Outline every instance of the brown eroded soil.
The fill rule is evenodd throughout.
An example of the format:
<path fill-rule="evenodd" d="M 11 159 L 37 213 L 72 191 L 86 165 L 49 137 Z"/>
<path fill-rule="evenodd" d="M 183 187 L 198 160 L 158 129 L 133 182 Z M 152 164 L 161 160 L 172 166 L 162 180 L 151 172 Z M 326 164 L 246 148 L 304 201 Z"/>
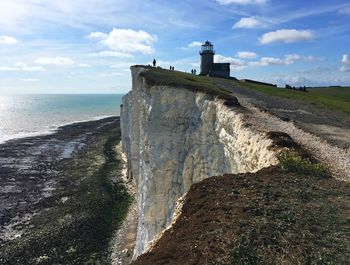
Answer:
<path fill-rule="evenodd" d="M 333 264 L 349 264 L 350 256 L 350 184 L 330 178 L 319 178 L 312 176 L 287 172 L 277 167 L 270 167 L 255 173 L 219 176 L 206 179 L 192 186 L 186 196 L 182 211 L 175 224 L 166 231 L 149 252 L 140 256 L 132 265 L 191 264 Z"/>

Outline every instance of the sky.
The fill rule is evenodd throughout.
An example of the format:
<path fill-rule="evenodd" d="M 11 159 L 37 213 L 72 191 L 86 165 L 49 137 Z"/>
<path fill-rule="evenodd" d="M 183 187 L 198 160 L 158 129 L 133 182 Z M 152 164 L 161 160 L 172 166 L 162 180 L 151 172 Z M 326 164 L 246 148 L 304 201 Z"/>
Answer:
<path fill-rule="evenodd" d="M 131 89 L 130 64 L 150 64 L 154 57 L 160 66 L 167 68 L 172 65 L 178 70 L 190 72 L 194 68 L 199 72 L 199 56 L 200 44 L 208 40 L 214 44 L 216 62 L 231 62 L 231 75 L 240 79 L 247 78 L 282 85 L 288 84 L 298 86 L 350 85 L 350 2 L 346 0 L 283 0 L 180 0 L 174 1 L 158 0 L 0 0 L 0 94 L 53 93 L 125 93 Z"/>

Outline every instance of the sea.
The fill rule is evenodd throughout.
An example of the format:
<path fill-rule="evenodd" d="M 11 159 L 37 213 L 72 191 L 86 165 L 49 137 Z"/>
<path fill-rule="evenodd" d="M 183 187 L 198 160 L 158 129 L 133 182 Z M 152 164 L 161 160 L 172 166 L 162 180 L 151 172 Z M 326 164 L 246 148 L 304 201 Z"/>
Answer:
<path fill-rule="evenodd" d="M 99 119 L 111 116 L 119 116 L 122 94 L 89 94 L 63 95 L 65 94 L 54 95 L 50 94 L 46 95 L 41 94 L 39 95 L 0 95 L 0 144 L 11 139 L 53 133 L 58 127 L 72 123 Z"/>

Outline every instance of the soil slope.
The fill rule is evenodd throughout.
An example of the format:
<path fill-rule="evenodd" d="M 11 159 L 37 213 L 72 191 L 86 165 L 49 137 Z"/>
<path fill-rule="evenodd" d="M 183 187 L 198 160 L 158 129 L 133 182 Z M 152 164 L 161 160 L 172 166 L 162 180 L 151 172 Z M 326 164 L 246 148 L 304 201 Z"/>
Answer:
<path fill-rule="evenodd" d="M 255 173 L 232 175 L 227 175 L 206 179 L 192 186 L 186 196 L 182 211 L 176 222 L 166 231 L 149 252 L 139 257 L 132 265 L 192 264 L 347 264 L 350 258 L 350 184 L 330 178 L 323 178 L 297 173 L 288 172 L 276 167 L 271 167 Z"/>

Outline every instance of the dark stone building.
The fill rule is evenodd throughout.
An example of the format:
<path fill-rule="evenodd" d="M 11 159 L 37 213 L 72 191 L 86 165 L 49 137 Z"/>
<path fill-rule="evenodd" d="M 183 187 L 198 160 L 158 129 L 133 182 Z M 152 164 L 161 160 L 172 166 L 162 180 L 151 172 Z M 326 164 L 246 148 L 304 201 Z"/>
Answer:
<path fill-rule="evenodd" d="M 206 41 L 201 47 L 200 55 L 201 55 L 200 75 L 206 75 L 220 77 L 224 77 L 229 78 L 230 76 L 230 63 L 214 63 L 214 58 L 215 52 L 213 48 L 213 45 L 208 41 Z"/>

